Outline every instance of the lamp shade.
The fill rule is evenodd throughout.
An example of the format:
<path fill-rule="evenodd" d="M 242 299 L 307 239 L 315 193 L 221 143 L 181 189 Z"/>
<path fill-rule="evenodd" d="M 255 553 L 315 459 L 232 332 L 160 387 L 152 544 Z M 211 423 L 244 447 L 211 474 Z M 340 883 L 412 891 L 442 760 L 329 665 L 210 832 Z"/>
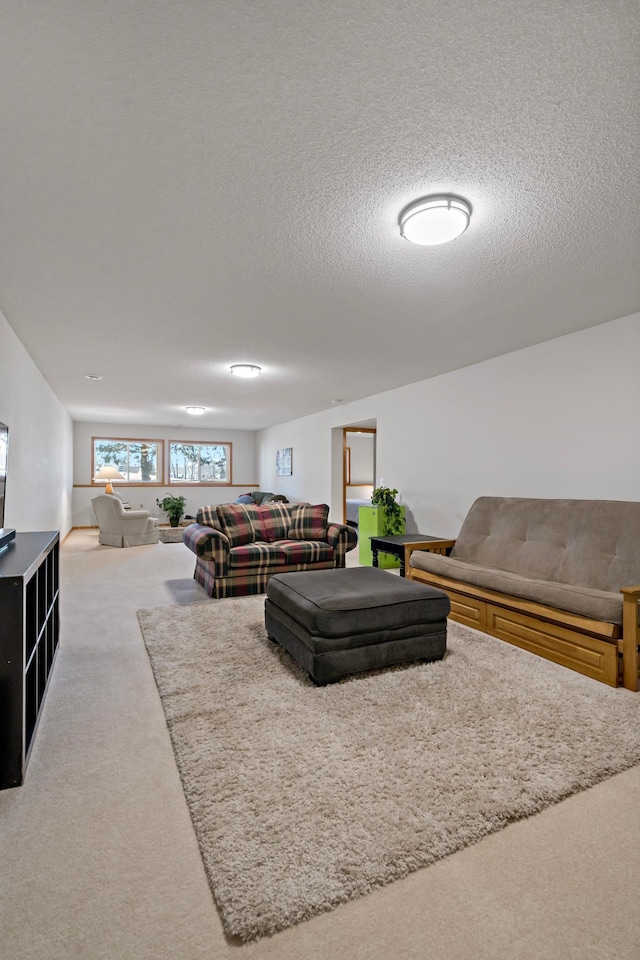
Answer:
<path fill-rule="evenodd" d="M 423 245 L 437 245 L 451 241 L 462 234 L 469 226 L 471 214 L 471 205 L 462 198 L 451 195 L 432 195 L 413 202 L 400 213 L 400 231 L 402 236 L 414 244 Z"/>
<path fill-rule="evenodd" d="M 105 465 L 95 474 L 94 480 L 125 480 L 125 478 L 114 465 Z"/>

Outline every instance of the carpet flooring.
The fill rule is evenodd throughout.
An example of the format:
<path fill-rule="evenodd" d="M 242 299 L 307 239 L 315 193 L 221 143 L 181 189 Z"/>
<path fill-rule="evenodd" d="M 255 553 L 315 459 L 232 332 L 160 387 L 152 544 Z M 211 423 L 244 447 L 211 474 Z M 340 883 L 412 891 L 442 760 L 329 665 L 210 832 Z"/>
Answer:
<path fill-rule="evenodd" d="M 263 627 L 263 596 L 138 610 L 138 618 L 161 697 L 183 786 L 209 881 L 227 934 L 249 942 L 302 921 L 437 861 L 452 852 L 640 762 L 640 702 L 629 691 L 611 689 L 458 624 L 449 623 L 448 652 L 443 661 L 363 674 L 317 689 L 284 651 L 269 642 Z"/>

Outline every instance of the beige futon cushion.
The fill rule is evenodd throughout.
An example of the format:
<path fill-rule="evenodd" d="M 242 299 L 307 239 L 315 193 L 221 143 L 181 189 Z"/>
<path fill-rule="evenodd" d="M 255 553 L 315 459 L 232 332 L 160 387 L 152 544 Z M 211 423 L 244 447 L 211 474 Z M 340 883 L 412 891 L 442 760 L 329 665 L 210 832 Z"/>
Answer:
<path fill-rule="evenodd" d="M 640 502 L 584 500 L 481 497 L 470 508 L 450 557 L 446 558 L 417 552 L 412 555 L 411 565 L 480 586 L 532 600 L 597 619 L 620 624 L 622 613 L 621 587 L 640 585 Z"/>
<path fill-rule="evenodd" d="M 570 612 L 602 621 L 620 624 L 622 620 L 622 599 L 620 594 L 593 590 L 585 587 L 575 587 L 561 583 L 523 577 L 515 574 L 422 551 L 412 553 L 411 566 L 442 576 L 466 583 L 551 606 Z"/>

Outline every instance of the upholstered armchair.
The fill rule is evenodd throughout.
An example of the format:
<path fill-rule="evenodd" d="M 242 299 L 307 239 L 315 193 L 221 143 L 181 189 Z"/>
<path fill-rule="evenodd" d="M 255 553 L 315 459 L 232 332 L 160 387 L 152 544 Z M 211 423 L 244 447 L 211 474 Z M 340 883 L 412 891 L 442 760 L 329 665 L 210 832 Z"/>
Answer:
<path fill-rule="evenodd" d="M 101 494 L 91 500 L 99 527 L 99 542 L 104 545 L 108 545 L 116 547 L 129 547 L 139 545 L 155 543 L 159 542 L 159 531 L 156 518 L 151 517 L 149 510 L 125 510 L 121 500 L 113 495 Z"/>

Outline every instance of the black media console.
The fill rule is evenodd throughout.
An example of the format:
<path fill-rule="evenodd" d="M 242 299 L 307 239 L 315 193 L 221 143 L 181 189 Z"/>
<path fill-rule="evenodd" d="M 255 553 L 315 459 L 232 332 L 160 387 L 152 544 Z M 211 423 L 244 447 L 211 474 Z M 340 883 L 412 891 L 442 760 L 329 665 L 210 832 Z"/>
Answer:
<path fill-rule="evenodd" d="M 18 786 L 23 783 L 27 762 L 59 642 L 59 532 L 18 533 L 0 555 L 0 789 Z"/>

